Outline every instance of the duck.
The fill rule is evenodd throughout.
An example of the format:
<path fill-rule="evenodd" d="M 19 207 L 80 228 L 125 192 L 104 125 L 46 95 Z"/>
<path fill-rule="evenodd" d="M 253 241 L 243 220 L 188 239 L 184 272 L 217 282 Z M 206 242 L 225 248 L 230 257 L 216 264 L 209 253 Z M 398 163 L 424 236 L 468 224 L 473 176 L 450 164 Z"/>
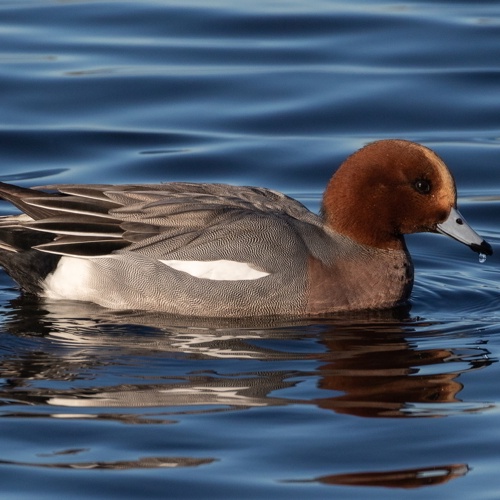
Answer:
<path fill-rule="evenodd" d="M 108 309 L 155 311 L 184 316 L 231 318 L 283 316 L 312 317 L 359 310 L 389 309 L 408 302 L 414 281 L 414 269 L 404 235 L 420 232 L 440 233 L 455 239 L 479 254 L 492 255 L 492 247 L 467 224 L 457 207 L 457 192 L 454 179 L 444 161 L 432 150 L 420 144 L 402 139 L 385 139 L 369 143 L 349 156 L 334 173 L 327 185 L 319 214 L 309 211 L 303 204 L 280 192 L 267 188 L 208 183 L 174 182 L 155 184 L 59 184 L 26 188 L 0 182 L 0 197 L 14 205 L 22 213 L 0 217 L 0 264 L 26 294 L 34 294 L 46 300 L 62 300 L 91 302 Z"/>

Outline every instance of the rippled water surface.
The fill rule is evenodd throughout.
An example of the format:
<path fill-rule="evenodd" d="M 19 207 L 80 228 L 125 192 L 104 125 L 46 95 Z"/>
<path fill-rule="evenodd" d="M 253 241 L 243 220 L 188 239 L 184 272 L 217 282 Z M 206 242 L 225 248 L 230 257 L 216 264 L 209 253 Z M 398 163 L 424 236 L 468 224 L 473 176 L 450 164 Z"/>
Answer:
<path fill-rule="evenodd" d="M 469 249 L 439 235 L 421 235 L 408 238 L 416 269 L 416 282 L 409 309 L 294 323 L 197 321 L 138 313 L 112 313 L 84 303 L 42 303 L 21 295 L 12 280 L 0 272 L 0 496 L 7 499 L 126 498 L 309 498 L 414 498 L 497 499 L 500 494 L 500 383 L 500 271 L 500 5 L 496 2 L 406 2 L 302 0 L 264 1 L 96 1 L 0 0 L 0 178 L 26 186 L 70 182 L 115 183 L 184 180 L 260 185 L 284 191 L 317 211 L 325 184 L 342 159 L 368 141 L 395 136 L 418 141 L 438 151 L 453 171 L 458 185 L 460 209 L 471 225 L 492 243 L 496 253 L 481 265 Z M 10 213 L 10 206 L 1 204 L 0 214 Z"/>

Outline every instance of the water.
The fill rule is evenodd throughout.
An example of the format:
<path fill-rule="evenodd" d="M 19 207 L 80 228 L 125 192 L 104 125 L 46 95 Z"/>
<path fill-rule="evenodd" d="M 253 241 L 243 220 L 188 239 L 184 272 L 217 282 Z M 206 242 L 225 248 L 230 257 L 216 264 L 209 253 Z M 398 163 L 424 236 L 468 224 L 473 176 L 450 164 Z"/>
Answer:
<path fill-rule="evenodd" d="M 499 497 L 500 335 L 499 319 L 500 109 L 500 7 L 497 2 L 263 1 L 91 1 L 1 0 L 0 5 L 0 162 L 2 179 L 25 185 L 72 182 L 115 183 L 184 180 L 260 185 L 284 191 L 316 210 L 330 174 L 346 156 L 370 140 L 397 137 L 419 141 L 436 150 L 453 170 L 459 190 L 459 208 L 471 225 L 494 246 L 495 254 L 482 264 L 462 245 L 436 234 L 408 238 L 417 271 L 410 309 L 284 324 L 192 321 L 139 313 L 112 313 L 83 303 L 41 303 L 20 295 L 6 274 L 0 273 L 0 446 L 0 497 L 9 499 L 107 498 L 370 498 L 374 499 L 413 498 L 495 499 Z M 11 210 L 2 203 L 0 214 Z"/>

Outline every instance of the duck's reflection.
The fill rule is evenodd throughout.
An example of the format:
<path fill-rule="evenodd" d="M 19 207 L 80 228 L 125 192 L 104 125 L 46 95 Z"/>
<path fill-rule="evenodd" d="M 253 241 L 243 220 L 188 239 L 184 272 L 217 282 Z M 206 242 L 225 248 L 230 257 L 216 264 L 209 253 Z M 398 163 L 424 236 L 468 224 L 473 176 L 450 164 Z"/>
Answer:
<path fill-rule="evenodd" d="M 324 340 L 330 354 L 328 362 L 320 366 L 321 377 L 318 383 L 320 388 L 340 392 L 339 396 L 322 398 L 315 401 L 318 406 L 337 412 L 365 417 L 441 416 L 458 410 L 469 411 L 483 407 L 463 405 L 458 395 L 464 386 L 458 380 L 461 373 L 489 365 L 488 350 L 481 348 L 439 348 L 423 349 L 403 335 L 394 334 L 388 335 L 387 331 L 371 331 L 367 336 L 355 331 L 338 336 L 331 336 Z"/>
<path fill-rule="evenodd" d="M 465 403 L 458 398 L 463 386 L 459 379 L 462 373 L 488 366 L 491 362 L 486 346 L 423 348 L 411 335 L 416 325 L 392 311 L 355 319 L 345 318 L 314 323 L 255 323 L 237 324 L 188 320 L 145 313 L 112 313 L 90 304 L 55 302 L 41 304 L 20 298 L 4 321 L 4 330 L 14 334 L 19 343 L 14 345 L 15 352 L 1 355 L 0 375 L 5 381 L 0 396 L 30 403 L 34 400 L 61 407 L 160 407 L 192 412 L 194 407 L 203 407 L 203 412 L 291 404 L 310 404 L 339 413 L 367 417 L 444 416 L 451 413 L 482 410 L 486 405 Z M 134 356 L 181 360 L 162 374 L 143 378 L 140 383 L 98 387 L 46 389 L 32 387 L 32 380 L 71 380 L 85 378 L 83 374 Z M 313 400 L 294 396 L 298 380 L 315 379 L 318 390 Z M 238 371 L 228 371 L 223 360 L 241 360 L 266 362 L 262 370 L 255 371 L 255 364 L 238 363 Z M 22 339 L 32 339 L 28 352 L 19 355 Z M 208 369 L 205 364 L 197 365 L 195 360 L 213 360 Z M 277 390 L 288 390 L 285 397 L 275 395 Z M 39 349 L 33 349 L 33 344 L 41 343 Z"/>
<path fill-rule="evenodd" d="M 433 327 L 410 319 L 404 311 L 303 323 L 270 321 L 240 323 L 186 320 L 147 313 L 113 313 L 89 304 L 65 303 L 41 303 L 21 298 L 3 317 L 4 341 L 0 350 L 0 398 L 4 400 L 3 415 L 34 418 L 33 406 L 41 406 L 40 416 L 46 416 L 49 406 L 53 418 L 111 419 L 131 424 L 152 423 L 168 424 L 188 413 L 226 412 L 264 406 L 311 405 L 337 413 L 365 417 L 440 417 L 456 413 L 480 411 L 489 405 L 461 401 L 461 374 L 488 366 L 491 362 L 486 345 L 422 341 L 422 329 L 431 339 Z M 313 479 L 322 483 L 411 487 L 440 483 L 465 474 L 468 466 L 458 464 L 426 469 L 332 475 Z M 135 368 L 123 383 L 99 383 L 101 370 L 127 371 L 131 363 Z M 305 391 L 311 398 L 305 399 L 301 384 L 312 380 L 316 389 Z M 127 408 L 151 408 L 139 414 Z M 30 405 L 30 411 L 23 415 L 22 404 Z"/>
<path fill-rule="evenodd" d="M 425 468 L 407 469 L 379 472 L 372 472 L 345 474 L 337 474 L 319 477 L 311 480 L 297 481 L 292 482 L 314 482 L 333 485 L 360 486 L 371 486 L 393 488 L 400 488 L 409 489 L 442 484 L 467 474 L 470 469 L 464 464 L 450 464 L 452 465 L 438 466 Z"/>
<path fill-rule="evenodd" d="M 144 457 L 136 460 L 118 461 L 70 462 L 51 462 L 47 463 L 10 461 L 4 460 L 0 460 L 0 465 L 8 465 L 32 467 L 39 467 L 53 469 L 70 469 L 79 470 L 99 469 L 116 470 L 139 469 L 146 469 L 167 468 L 169 469 L 183 467 L 196 467 L 213 463 L 216 459 L 203 459 L 179 457 Z"/>

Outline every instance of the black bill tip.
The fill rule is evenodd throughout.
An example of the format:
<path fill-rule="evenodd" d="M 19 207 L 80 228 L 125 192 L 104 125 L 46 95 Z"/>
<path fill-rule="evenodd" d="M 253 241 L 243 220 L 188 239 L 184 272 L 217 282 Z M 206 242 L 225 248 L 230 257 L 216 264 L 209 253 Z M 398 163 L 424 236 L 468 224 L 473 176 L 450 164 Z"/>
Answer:
<path fill-rule="evenodd" d="M 487 242 L 485 240 L 481 240 L 483 241 L 479 244 L 474 243 L 470 245 L 470 248 L 474 251 L 480 254 L 484 254 L 485 255 L 490 256 L 493 254 L 493 250 L 491 245 Z"/>

